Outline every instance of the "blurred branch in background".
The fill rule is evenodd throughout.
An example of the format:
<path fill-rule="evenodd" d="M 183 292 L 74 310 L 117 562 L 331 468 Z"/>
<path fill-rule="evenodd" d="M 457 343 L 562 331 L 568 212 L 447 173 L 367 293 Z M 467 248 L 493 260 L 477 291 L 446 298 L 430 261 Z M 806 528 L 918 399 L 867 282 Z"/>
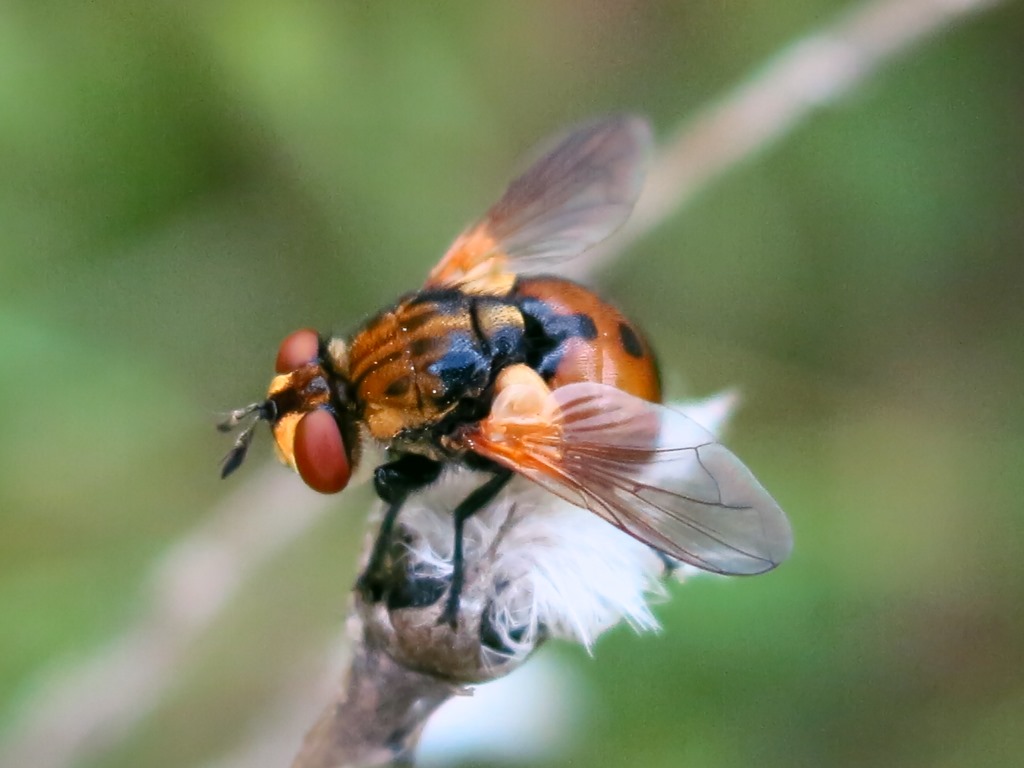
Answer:
<path fill-rule="evenodd" d="M 597 262 L 610 262 L 627 246 L 658 225 L 722 175 L 775 144 L 815 111 L 847 95 L 886 61 L 965 16 L 997 5 L 1000 0 L 878 0 L 855 7 L 831 26 L 793 43 L 746 81 L 688 121 L 664 145 L 650 171 L 643 194 L 629 222 L 613 239 L 595 249 Z M 588 268 L 596 262 L 588 258 Z"/>
<path fill-rule="evenodd" d="M 50 681 L 42 685 L 0 754 L 0 764 L 56 768 L 81 763 L 113 746 L 162 698 L 193 642 L 212 624 L 242 585 L 267 561 L 312 527 L 331 506 L 328 499 L 309 493 L 292 494 L 280 471 L 264 471 L 238 488 L 207 516 L 207 522 L 178 542 L 153 569 L 148 609 L 136 624 L 87 659 L 69 669 L 57 670 Z M 998 4 L 998 0 L 878 0 L 856 7 L 831 26 L 797 41 L 746 81 L 688 122 L 662 149 L 653 164 L 645 192 L 628 227 L 599 251 L 605 264 L 730 169 L 779 141 L 817 109 L 846 95 L 890 58 L 974 13 Z"/>

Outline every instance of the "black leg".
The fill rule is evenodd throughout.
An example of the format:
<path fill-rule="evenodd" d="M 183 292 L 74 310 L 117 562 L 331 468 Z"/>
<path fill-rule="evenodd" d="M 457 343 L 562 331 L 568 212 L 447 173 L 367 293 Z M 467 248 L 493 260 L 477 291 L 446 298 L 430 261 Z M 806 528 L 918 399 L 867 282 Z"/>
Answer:
<path fill-rule="evenodd" d="M 454 524 L 453 569 L 449 592 L 444 609 L 437 623 L 447 623 L 454 629 L 457 624 L 458 607 L 464 582 L 463 532 L 465 521 L 495 498 L 513 475 L 511 471 L 502 469 L 490 479 L 467 496 L 454 511 Z"/>
<path fill-rule="evenodd" d="M 382 599 L 387 575 L 386 562 L 386 557 L 391 541 L 391 535 L 396 521 L 404 500 L 391 503 L 385 513 L 378 531 L 367 566 L 357 581 L 357 587 L 369 602 L 376 602 Z"/>
<path fill-rule="evenodd" d="M 439 476 L 442 466 L 439 462 L 417 454 L 405 454 L 396 460 L 377 467 L 374 474 L 374 486 L 379 497 L 388 504 L 402 503 L 410 493 L 430 484 Z"/>
<path fill-rule="evenodd" d="M 374 476 L 375 488 L 379 497 L 389 505 L 383 519 L 367 566 L 356 585 L 372 603 L 382 599 L 387 579 L 387 554 L 390 547 L 392 531 L 400 511 L 409 494 L 433 482 L 440 474 L 441 464 L 425 457 L 414 454 L 407 454 L 394 461 L 377 467 Z"/>

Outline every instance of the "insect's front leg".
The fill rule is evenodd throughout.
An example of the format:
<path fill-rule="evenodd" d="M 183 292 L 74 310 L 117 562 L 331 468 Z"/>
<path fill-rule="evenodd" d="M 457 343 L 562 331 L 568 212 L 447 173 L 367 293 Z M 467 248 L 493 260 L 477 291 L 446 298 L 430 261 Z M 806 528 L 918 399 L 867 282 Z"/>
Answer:
<path fill-rule="evenodd" d="M 357 582 L 357 587 L 368 601 L 375 602 L 381 600 L 387 585 L 387 558 L 394 526 L 403 504 L 410 494 L 434 482 L 440 474 L 442 464 L 429 458 L 415 454 L 405 454 L 398 459 L 377 467 L 374 473 L 374 484 L 377 494 L 388 506 L 383 518 L 366 568 Z"/>

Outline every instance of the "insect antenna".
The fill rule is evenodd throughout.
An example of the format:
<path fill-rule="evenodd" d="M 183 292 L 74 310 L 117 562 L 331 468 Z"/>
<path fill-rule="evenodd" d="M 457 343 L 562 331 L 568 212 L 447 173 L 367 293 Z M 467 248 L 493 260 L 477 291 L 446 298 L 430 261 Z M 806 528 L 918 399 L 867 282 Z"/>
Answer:
<path fill-rule="evenodd" d="M 229 412 L 225 419 L 217 425 L 218 431 L 225 433 L 232 431 L 239 423 L 249 415 L 255 412 L 260 412 L 257 417 L 257 421 L 265 418 L 262 413 L 267 407 L 268 401 L 253 403 L 241 408 Z"/>
<path fill-rule="evenodd" d="M 232 473 L 243 463 L 252 440 L 257 424 L 261 421 L 273 422 L 277 411 L 275 402 L 268 400 L 251 404 L 230 412 L 224 420 L 216 426 L 220 432 L 230 432 L 235 428 L 248 416 L 255 413 L 255 418 L 239 433 L 232 448 L 222 461 L 221 477 L 226 478 Z"/>

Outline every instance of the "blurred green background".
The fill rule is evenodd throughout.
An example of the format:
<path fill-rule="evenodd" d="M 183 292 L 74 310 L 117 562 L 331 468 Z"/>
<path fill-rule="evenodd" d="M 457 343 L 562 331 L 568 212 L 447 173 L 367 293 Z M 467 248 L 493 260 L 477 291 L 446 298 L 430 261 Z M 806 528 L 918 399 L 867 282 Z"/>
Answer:
<path fill-rule="evenodd" d="M 228 442 L 212 430 L 216 414 L 262 393 L 279 339 L 301 325 L 342 332 L 418 282 L 457 231 L 497 197 L 524 152 L 548 134 L 592 115 L 627 109 L 647 113 L 662 137 L 793 39 L 834 17 L 844 4 L 819 0 L 683 2 L 365 3 L 267 0 L 164 3 L 6 1 L 0 8 L 0 369 L 0 738 L 16 733 L 25 704 L 48 671 L 87 657 L 143 611 L 151 564 L 256 469 L 223 483 L 216 472 Z M 582 737 L 558 763 L 599 766 L 997 766 L 1017 764 L 1024 753 L 1024 569 L 1020 565 L 1024 384 L 1024 7 L 1014 2 L 912 50 L 841 104 L 817 116 L 766 154 L 726 175 L 599 277 L 601 287 L 648 329 L 661 355 L 671 397 L 739 387 L 746 398 L 729 441 L 790 513 L 798 543 L 793 560 L 770 576 L 735 582 L 703 580 L 678 588 L 658 611 L 665 631 L 641 639 L 621 628 L 599 642 L 594 660 L 575 649 L 547 647 L 587 679 L 591 694 Z M 295 678 L 320 663 L 343 618 L 368 496 L 355 492 L 311 532 L 272 560 L 190 652 L 156 710 L 121 741 L 82 763 L 105 767 L 199 765 L 235 748 Z M 253 453 L 265 460 L 270 440 L 260 439 Z"/>

